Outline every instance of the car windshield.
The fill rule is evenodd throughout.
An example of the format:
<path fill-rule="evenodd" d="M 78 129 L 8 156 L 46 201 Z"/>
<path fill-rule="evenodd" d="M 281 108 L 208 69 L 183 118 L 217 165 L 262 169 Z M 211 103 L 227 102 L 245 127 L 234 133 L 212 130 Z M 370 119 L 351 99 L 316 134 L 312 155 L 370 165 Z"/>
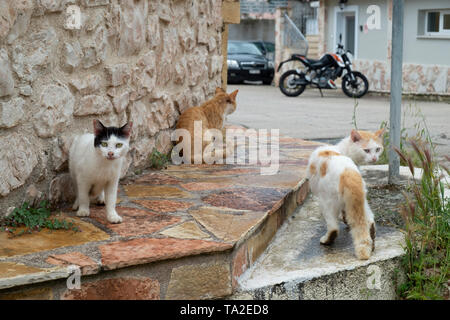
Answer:
<path fill-rule="evenodd" d="M 262 55 L 261 51 L 252 43 L 242 42 L 229 42 L 228 45 L 228 54 L 249 54 Z"/>

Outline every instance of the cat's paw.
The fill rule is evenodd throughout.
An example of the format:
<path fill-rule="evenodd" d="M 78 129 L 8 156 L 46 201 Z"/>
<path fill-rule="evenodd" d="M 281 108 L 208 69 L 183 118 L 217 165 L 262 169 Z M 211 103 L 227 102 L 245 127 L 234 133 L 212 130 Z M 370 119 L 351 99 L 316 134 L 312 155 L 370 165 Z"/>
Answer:
<path fill-rule="evenodd" d="M 96 202 L 95 200 L 96 205 L 100 206 L 104 206 L 105 205 L 105 201 L 104 197 L 99 196 L 96 200 Z"/>
<path fill-rule="evenodd" d="M 320 243 L 323 245 L 331 245 L 334 241 L 338 234 L 338 231 L 336 230 L 332 230 L 320 238 Z"/>
<path fill-rule="evenodd" d="M 355 247 L 355 253 L 358 259 L 363 260 L 367 260 L 370 258 L 372 251 L 372 246 L 370 245 L 360 245 Z"/>
<path fill-rule="evenodd" d="M 91 214 L 90 213 L 89 209 L 79 208 L 77 212 L 77 216 L 80 217 L 87 217 Z"/>
<path fill-rule="evenodd" d="M 121 223 L 122 221 L 122 217 L 120 217 L 116 212 L 112 212 L 114 213 L 107 214 L 107 220 L 111 223 Z"/>

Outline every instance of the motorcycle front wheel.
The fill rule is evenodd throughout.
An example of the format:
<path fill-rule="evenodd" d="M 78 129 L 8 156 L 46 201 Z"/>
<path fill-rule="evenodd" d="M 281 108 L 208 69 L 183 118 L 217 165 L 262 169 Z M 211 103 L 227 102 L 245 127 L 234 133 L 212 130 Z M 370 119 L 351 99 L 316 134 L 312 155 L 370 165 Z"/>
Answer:
<path fill-rule="evenodd" d="M 352 72 L 353 76 L 354 74 L 355 79 L 353 82 L 351 79 L 350 74 L 345 75 L 342 81 L 342 89 L 345 94 L 349 97 L 354 98 L 360 98 L 366 94 L 368 90 L 369 86 L 368 80 L 367 79 L 362 73 L 355 71 Z"/>
<path fill-rule="evenodd" d="M 279 83 L 279 87 L 282 93 L 286 95 L 286 96 L 293 97 L 299 96 L 304 91 L 306 86 L 298 84 L 298 81 L 303 78 L 302 77 L 296 70 L 290 70 L 286 72 L 280 77 Z"/>

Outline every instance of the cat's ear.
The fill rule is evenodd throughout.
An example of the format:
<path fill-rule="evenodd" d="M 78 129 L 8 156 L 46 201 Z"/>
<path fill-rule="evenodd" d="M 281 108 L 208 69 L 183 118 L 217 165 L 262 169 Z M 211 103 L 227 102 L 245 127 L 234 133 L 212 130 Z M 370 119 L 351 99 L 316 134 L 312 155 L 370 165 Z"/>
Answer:
<path fill-rule="evenodd" d="M 95 119 L 93 120 L 94 134 L 97 136 L 101 134 L 101 133 L 105 128 L 104 126 L 99 120 Z"/>
<path fill-rule="evenodd" d="M 224 93 L 225 91 L 220 87 L 216 87 L 215 92 L 215 94 Z"/>
<path fill-rule="evenodd" d="M 380 137 L 384 134 L 385 130 L 385 128 L 382 128 L 378 130 L 374 133 L 375 136 Z"/>
<path fill-rule="evenodd" d="M 131 135 L 132 127 L 133 126 L 133 122 L 128 122 L 128 123 L 124 125 L 124 126 L 120 128 L 120 131 L 123 133 L 121 134 L 127 138 Z"/>
<path fill-rule="evenodd" d="M 229 97 L 234 101 L 236 100 L 236 96 L 239 90 L 237 90 L 233 91 L 233 92 L 229 94 Z"/>
<path fill-rule="evenodd" d="M 351 139 L 353 142 L 357 142 L 361 140 L 362 138 L 358 131 L 354 129 L 351 132 Z"/>

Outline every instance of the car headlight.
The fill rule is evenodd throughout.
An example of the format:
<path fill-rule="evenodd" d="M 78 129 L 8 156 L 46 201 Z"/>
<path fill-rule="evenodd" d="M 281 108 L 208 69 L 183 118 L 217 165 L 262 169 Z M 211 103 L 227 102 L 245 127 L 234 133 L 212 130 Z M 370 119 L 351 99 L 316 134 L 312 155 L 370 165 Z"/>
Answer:
<path fill-rule="evenodd" d="M 268 63 L 268 67 L 272 69 L 276 68 L 275 67 L 274 62 L 273 61 L 269 61 Z"/>
<path fill-rule="evenodd" d="M 239 65 L 237 61 L 235 60 L 227 60 L 227 64 L 228 68 L 233 69 L 239 69 Z"/>

